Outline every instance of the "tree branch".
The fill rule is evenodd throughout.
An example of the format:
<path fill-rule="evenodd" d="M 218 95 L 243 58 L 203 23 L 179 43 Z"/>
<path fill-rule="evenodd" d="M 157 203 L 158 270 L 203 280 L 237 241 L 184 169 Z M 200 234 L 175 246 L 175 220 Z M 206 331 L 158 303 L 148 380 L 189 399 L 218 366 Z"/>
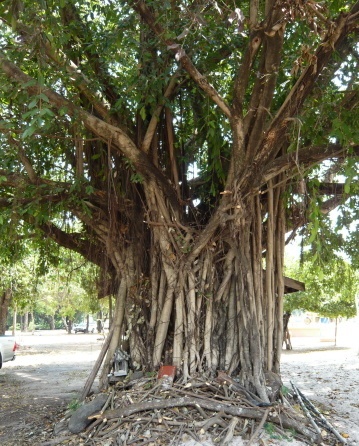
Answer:
<path fill-rule="evenodd" d="M 339 144 L 329 144 L 324 146 L 312 146 L 301 149 L 296 152 L 292 152 L 279 157 L 270 163 L 265 170 L 261 179 L 261 185 L 283 172 L 286 172 L 287 178 L 297 176 L 300 172 L 300 167 L 305 169 L 326 159 L 335 158 L 339 157 L 349 149 Z M 354 156 L 359 156 L 359 145 L 349 147 Z"/>
<path fill-rule="evenodd" d="M 284 33 L 286 22 L 284 15 L 284 11 L 280 8 L 273 8 L 270 9 L 265 21 L 265 28 L 261 30 L 261 38 L 263 42 L 263 49 L 259 64 L 258 75 L 255 81 L 247 114 L 245 118 L 245 124 L 244 129 L 248 143 L 247 155 L 249 159 L 255 154 L 262 137 L 269 113 L 275 90 L 284 39 Z"/>
<path fill-rule="evenodd" d="M 103 250 L 99 246 L 94 244 L 87 240 L 84 240 L 81 234 L 72 234 L 64 232 L 51 222 L 47 222 L 38 226 L 41 231 L 47 235 L 51 239 L 61 246 L 77 252 L 89 261 L 101 267 L 103 266 L 104 259 Z"/>
<path fill-rule="evenodd" d="M 164 400 L 153 401 L 137 403 L 131 405 L 120 409 L 108 410 L 101 414 L 95 415 L 90 418 L 95 419 L 107 420 L 125 417 L 139 412 L 164 408 L 168 408 L 188 406 L 196 406 L 213 411 L 219 412 L 221 411 L 229 415 L 262 420 L 264 411 L 258 408 L 237 407 L 228 404 L 210 401 L 209 399 L 205 399 L 192 397 L 182 397 L 180 398 L 172 398 Z M 311 440 L 315 439 L 313 432 L 306 427 L 302 421 L 299 422 L 292 417 L 291 418 L 282 412 L 278 413 L 276 412 L 268 416 L 270 420 L 282 425 L 286 428 L 293 428 Z"/>
<path fill-rule="evenodd" d="M 177 85 L 179 75 L 176 73 L 171 79 L 168 85 L 164 94 L 163 99 L 160 104 L 157 105 L 156 109 L 152 115 L 150 122 L 147 128 L 145 136 L 144 136 L 141 148 L 145 153 L 149 153 L 150 146 L 158 124 L 160 115 L 163 109 L 165 104 L 165 100 L 170 97 L 173 93 Z"/>
<path fill-rule="evenodd" d="M 64 68 L 71 77 L 72 80 L 77 80 L 74 84 L 89 102 L 93 107 L 102 119 L 125 130 L 125 126 L 122 127 L 120 122 L 110 115 L 110 108 L 99 92 L 93 92 L 89 87 L 89 79 L 83 74 L 78 66 L 64 54 L 64 52 L 60 49 L 55 50 L 51 45 L 47 38 L 42 38 L 37 41 L 39 41 L 43 50 L 43 54 L 47 56 L 47 62 L 51 64 L 56 64 L 57 67 Z M 29 28 L 24 24 L 17 20 L 16 27 L 16 31 L 21 38 L 26 43 L 31 44 L 34 38 L 34 31 Z"/>
<path fill-rule="evenodd" d="M 137 148 L 135 144 L 129 136 L 119 128 L 107 123 L 76 106 L 68 100 L 63 97 L 49 88 L 42 88 L 29 76 L 22 71 L 14 64 L 6 59 L 4 55 L 0 52 L 0 67 L 8 77 L 20 84 L 32 84 L 25 89 L 31 94 L 38 94 L 40 91 L 47 96 L 52 106 L 59 110 L 62 107 L 67 107 L 67 113 L 73 117 L 76 116 L 81 119 L 87 128 L 106 142 L 111 144 L 132 162 L 136 170 L 142 174 L 146 178 L 150 178 L 156 182 L 170 202 L 173 208 L 177 209 L 179 204 L 176 192 L 160 169 L 156 168 L 145 153 Z"/>
<path fill-rule="evenodd" d="M 251 169 L 242 177 L 240 186 L 249 190 L 263 180 L 262 176 L 263 171 L 259 172 L 259 166 L 264 166 L 264 170 L 269 161 L 273 160 L 282 146 L 281 141 L 285 132 L 289 125 L 298 114 L 302 107 L 305 100 L 311 93 L 317 79 L 327 65 L 329 61 L 336 49 L 347 35 L 359 25 L 350 21 L 358 2 L 349 13 L 340 15 L 329 32 L 318 47 L 309 64 L 300 77 L 290 92 L 268 128 L 264 139 L 254 158 Z M 252 182 L 255 177 L 258 181 Z"/>
<path fill-rule="evenodd" d="M 144 1 L 139 0 L 129 1 L 135 11 L 136 11 L 155 34 L 167 47 L 174 54 L 175 58 L 187 72 L 198 86 L 216 103 L 225 115 L 229 118 L 231 117 L 231 111 L 229 107 L 215 89 L 197 69 L 181 45 L 177 43 L 172 39 L 166 37 L 166 33 L 154 16 Z"/>

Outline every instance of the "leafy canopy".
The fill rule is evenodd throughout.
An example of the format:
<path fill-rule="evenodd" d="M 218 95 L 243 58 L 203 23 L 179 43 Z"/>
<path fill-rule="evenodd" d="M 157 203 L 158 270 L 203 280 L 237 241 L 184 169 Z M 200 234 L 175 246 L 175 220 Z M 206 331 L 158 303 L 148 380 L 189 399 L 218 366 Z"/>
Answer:
<path fill-rule="evenodd" d="M 118 214 L 114 216 L 124 228 L 137 217 L 136 200 L 143 200 L 143 184 L 155 177 L 173 205 L 173 193 L 181 204 L 181 220 L 202 229 L 218 204 L 229 177 L 231 164 L 247 180 L 242 188 L 266 191 L 266 182 L 284 170 L 290 183 L 286 194 L 288 230 L 296 231 L 304 226 L 312 243 L 316 244 L 315 255 L 322 256 L 329 242 L 335 250 L 344 239 L 329 229 L 326 214 L 341 203 L 338 226 L 351 228 L 344 247 L 357 263 L 358 228 L 351 226 L 358 216 L 358 186 L 357 149 L 359 123 L 358 102 L 358 30 L 354 23 L 358 7 L 356 3 L 336 1 L 325 4 L 310 2 L 274 2 L 269 14 L 261 1 L 257 9 L 254 2 L 211 2 L 127 1 L 34 1 L 6 0 L 0 3 L 1 56 L 0 141 L 2 152 L 0 171 L 0 219 L 2 236 L 10 240 L 20 233 L 29 238 L 47 236 L 104 268 L 103 245 L 93 224 L 112 212 L 112 200 L 117 201 Z M 245 149 L 235 150 L 238 136 L 234 130 L 233 116 L 247 121 Z M 148 146 L 145 137 L 155 120 L 158 126 Z M 268 130 L 273 130 L 279 150 L 269 145 Z M 283 37 L 279 60 L 272 54 Z M 108 125 L 103 132 L 92 118 L 99 119 Z M 176 138 L 170 144 L 170 126 Z M 283 131 L 275 128 L 276 122 L 283 123 Z M 343 34 L 336 42 L 335 28 Z M 255 47 L 260 37 L 261 48 Z M 190 173 L 198 169 L 199 176 Z"/>
<path fill-rule="evenodd" d="M 334 318 L 341 316 L 350 318 L 356 315 L 355 299 L 359 292 L 359 283 L 358 270 L 354 268 L 340 257 L 331 258 L 318 267 L 311 257 L 307 255 L 307 259 L 302 263 L 299 262 L 293 263 L 287 268 L 287 272 L 292 277 L 305 283 L 306 291 L 286 295 L 285 303 L 284 307 L 285 311 L 291 312 L 296 309 L 300 309 L 320 314 L 322 316 Z"/>

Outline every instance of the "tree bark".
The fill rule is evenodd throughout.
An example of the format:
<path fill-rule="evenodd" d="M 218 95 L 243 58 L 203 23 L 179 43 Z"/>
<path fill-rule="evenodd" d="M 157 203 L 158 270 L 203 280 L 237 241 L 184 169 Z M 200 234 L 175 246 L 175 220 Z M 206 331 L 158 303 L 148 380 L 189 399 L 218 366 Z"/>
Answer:
<path fill-rule="evenodd" d="M 14 336 L 16 335 L 17 325 L 17 309 L 15 305 L 13 312 L 13 322 L 12 335 Z"/>
<path fill-rule="evenodd" d="M 106 340 L 106 349 L 104 346 L 101 352 L 102 358 L 98 365 L 97 370 L 102 362 L 106 353 L 106 355 L 99 381 L 99 388 L 102 389 L 107 388 L 108 384 L 108 375 L 110 371 L 110 367 L 113 356 L 123 337 L 123 324 L 125 309 L 127 290 L 127 285 L 124 279 L 121 282 L 116 300 L 115 308 L 114 310 L 113 319 L 110 330 L 111 335 Z"/>
<path fill-rule="evenodd" d="M 5 334 L 9 305 L 10 305 L 11 299 L 12 294 L 11 289 L 8 288 L 3 291 L 0 298 L 0 334 L 3 335 Z"/>
<path fill-rule="evenodd" d="M 32 128 L 40 133 L 25 141 L 35 162 L 12 136 L 14 119 L 23 115 L 23 103 L 14 105 L 13 120 L 1 129 L 16 147 L 20 163 L 14 172 L 1 172 L 3 186 L 15 189 L 38 186 L 39 204 L 46 202 L 49 188 L 52 201 L 63 204 L 59 212 L 67 213 L 82 222 L 82 234 L 67 233 L 56 226 L 57 215 L 51 214 L 52 221 L 38 223 L 38 228 L 58 243 L 79 253 L 106 270 L 117 295 L 114 315 L 110 299 L 111 336 L 99 384 L 105 388 L 114 352 L 125 341 L 134 368 L 152 371 L 172 362 L 185 380 L 193 374 L 224 369 L 237 376 L 243 386 L 267 402 L 266 372 L 279 373 L 283 334 L 283 268 L 285 217 L 283 202 L 287 179 L 297 175 L 299 164 L 305 167 L 349 149 L 336 144 L 291 151 L 289 129 L 301 116 L 304 102 L 314 90 L 334 53 L 356 27 L 357 4 L 328 21 L 326 33 L 315 35 L 310 55 L 296 81 L 285 64 L 281 66 L 282 48 L 295 47 L 294 41 L 284 42 L 287 21 L 310 21 L 304 3 L 297 8 L 288 2 L 277 8 L 275 0 L 251 1 L 249 11 L 249 38 L 242 41 L 240 50 L 230 63 L 235 80 L 216 80 L 217 73 L 210 68 L 204 76 L 194 62 L 201 61 L 200 48 L 194 48 L 192 53 L 165 27 L 177 18 L 182 26 L 182 17 L 169 10 L 168 23 L 160 11 L 161 5 L 138 0 L 127 3 L 142 19 L 137 23 L 140 45 L 129 79 L 157 79 L 154 95 L 138 84 L 140 101 L 124 106 L 116 89 L 122 81 L 111 82 L 109 57 L 103 59 L 82 42 L 79 30 L 87 29 L 75 7 L 68 45 L 37 38 L 24 27 L 16 40 L 24 52 L 28 43 L 38 42 L 44 66 L 54 63 L 57 83 L 50 78 L 44 86 L 26 73 L 35 73 L 32 58 L 24 57 L 17 65 L 8 59 L 14 56 L 5 44 L 0 57 L 0 69 L 8 79 L 4 108 L 11 108 L 20 89 L 22 97 L 45 97 L 45 112 L 58 113 L 59 125 L 54 135 L 61 134 L 62 142 L 51 154 L 55 167 L 59 152 L 73 170 L 69 178 L 86 178 L 86 193 L 70 182 L 51 181 L 37 173 L 37 142 L 48 136 L 46 127 Z M 188 164 L 208 163 L 204 170 L 203 191 L 189 191 L 187 178 Z M 182 96 L 174 98 L 177 89 L 189 98 L 189 112 L 182 107 Z M 20 217 L 32 224 L 37 218 L 24 211 Z M 191 133 L 181 127 L 184 113 Z M 81 66 L 94 78 L 89 80 L 81 72 Z M 329 133 L 323 131 L 323 141 L 333 139 Z M 68 320 L 64 323 L 70 334 L 73 322 Z M 158 69 L 159 59 L 165 61 L 165 68 Z M 215 87 L 216 82 L 225 93 L 223 97 Z M 199 27 L 197 15 L 193 22 L 193 29 Z M 183 147 L 194 142 L 193 147 L 186 152 Z M 44 10 L 44 31 L 48 16 Z M 243 52 L 242 63 L 235 64 Z M 100 96 L 90 89 L 99 88 Z M 279 85 L 287 75 L 287 83 Z M 9 206 L 7 195 L 2 199 Z M 69 135 L 73 140 L 68 148 Z"/>
<path fill-rule="evenodd" d="M 54 315 L 51 315 L 50 318 L 50 328 L 51 330 L 55 330 L 55 319 Z"/>
<path fill-rule="evenodd" d="M 23 324 L 22 331 L 24 332 L 28 332 L 29 320 L 29 315 L 28 311 L 25 311 L 25 312 L 23 316 Z"/>

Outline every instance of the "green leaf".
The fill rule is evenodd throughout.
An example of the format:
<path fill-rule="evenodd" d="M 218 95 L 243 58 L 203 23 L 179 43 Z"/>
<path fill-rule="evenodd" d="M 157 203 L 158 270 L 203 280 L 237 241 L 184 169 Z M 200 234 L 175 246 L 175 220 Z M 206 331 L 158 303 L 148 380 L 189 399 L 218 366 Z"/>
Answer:
<path fill-rule="evenodd" d="M 142 183 L 144 179 L 142 175 L 138 173 L 133 173 L 131 176 L 131 182 L 136 183 Z"/>
<path fill-rule="evenodd" d="M 26 139 L 28 137 L 32 136 L 37 129 L 36 126 L 32 125 L 25 130 L 21 136 L 22 139 Z"/>
<path fill-rule="evenodd" d="M 22 84 L 22 87 L 25 88 L 26 88 L 37 85 L 37 81 L 33 79 L 31 79 L 31 80 Z"/>
<path fill-rule="evenodd" d="M 36 107 L 38 102 L 37 98 L 34 99 L 29 103 L 28 108 L 31 108 L 29 109 Z"/>
<path fill-rule="evenodd" d="M 41 116 L 47 115 L 52 117 L 56 115 L 49 109 L 47 108 L 43 108 L 40 110 L 39 111 L 38 115 Z"/>
<path fill-rule="evenodd" d="M 26 120 L 29 117 L 34 117 L 38 112 L 38 110 L 37 109 L 33 109 L 23 114 L 22 115 L 22 119 Z"/>
<path fill-rule="evenodd" d="M 140 115 L 143 120 L 146 120 L 147 113 L 146 112 L 146 108 L 144 107 L 143 106 L 140 110 Z"/>
<path fill-rule="evenodd" d="M 42 100 L 48 103 L 50 102 L 49 98 L 43 93 L 40 93 L 37 97 Z"/>
<path fill-rule="evenodd" d="M 59 113 L 60 116 L 64 116 L 68 111 L 68 107 L 64 106 L 62 106 L 61 108 L 60 106 Z"/>

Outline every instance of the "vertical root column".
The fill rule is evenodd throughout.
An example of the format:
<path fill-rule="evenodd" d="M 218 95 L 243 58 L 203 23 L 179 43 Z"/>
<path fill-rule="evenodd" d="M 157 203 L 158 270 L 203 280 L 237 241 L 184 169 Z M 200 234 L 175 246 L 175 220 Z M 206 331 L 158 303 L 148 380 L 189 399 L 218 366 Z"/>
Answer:
<path fill-rule="evenodd" d="M 187 335 L 187 339 L 189 351 L 189 370 L 190 374 L 194 373 L 197 369 L 197 359 L 199 356 L 197 348 L 196 329 L 196 294 L 195 279 L 192 273 L 188 273 L 188 278 L 187 306 L 187 327 L 188 332 Z"/>
<path fill-rule="evenodd" d="M 244 224 L 237 228 L 238 248 L 235 264 L 237 292 L 237 310 L 239 321 L 238 350 L 240 357 L 240 377 L 242 382 L 248 389 L 253 391 L 264 401 L 269 402 L 267 394 L 265 382 L 265 352 L 263 348 L 261 335 L 262 331 L 262 320 L 263 308 L 266 304 L 263 293 L 256 295 L 256 292 L 261 292 L 261 287 L 256 282 L 261 276 L 259 271 L 262 267 L 261 256 L 258 250 L 258 245 L 254 237 L 256 237 L 261 226 L 259 223 L 259 217 L 255 213 L 260 211 L 260 207 L 256 206 L 256 202 L 249 200 L 246 207 L 248 212 L 243 220 Z"/>
<path fill-rule="evenodd" d="M 182 366 L 182 362 L 184 347 L 183 345 L 184 341 L 184 334 L 185 326 L 184 328 L 185 318 L 185 307 L 184 290 L 180 283 L 179 285 L 175 303 L 175 324 L 174 333 L 173 356 L 173 363 L 179 370 Z"/>

